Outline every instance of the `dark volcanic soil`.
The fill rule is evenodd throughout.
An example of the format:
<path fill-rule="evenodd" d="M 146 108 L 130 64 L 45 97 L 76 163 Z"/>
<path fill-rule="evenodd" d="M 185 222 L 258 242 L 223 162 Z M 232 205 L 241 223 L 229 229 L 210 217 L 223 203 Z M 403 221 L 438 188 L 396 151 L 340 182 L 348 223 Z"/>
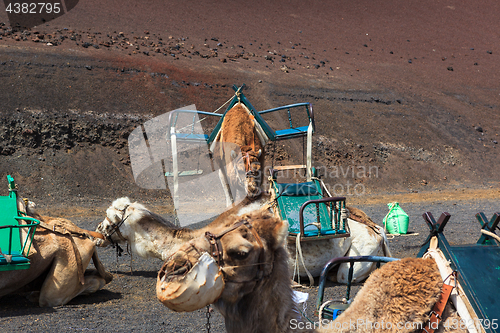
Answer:
<path fill-rule="evenodd" d="M 0 130 L 0 170 L 4 173 L 13 173 L 24 190 L 42 200 L 70 195 L 93 196 L 110 199 L 124 194 L 139 198 L 158 197 L 158 193 L 146 193 L 133 185 L 127 153 L 127 137 L 131 130 L 153 117 L 185 105 L 195 104 L 199 110 L 214 111 L 232 95 L 231 85 L 246 83 L 248 87 L 244 92 L 258 110 L 304 101 L 313 102 L 317 126 L 314 145 L 315 162 L 337 194 L 350 195 L 346 187 L 362 183 L 363 194 L 373 193 L 424 191 L 439 188 L 497 188 L 499 179 L 497 150 L 500 131 L 498 81 L 493 78 L 499 71 L 497 21 L 498 3 L 484 0 L 479 4 L 430 2 L 403 5 L 388 0 L 384 5 L 368 2 L 262 2 L 251 6 L 220 2 L 198 4 L 186 2 L 165 4 L 150 1 L 140 6 L 128 1 L 95 5 L 91 2 L 80 3 L 68 13 L 49 23 L 25 31 L 10 27 L 6 16 L 0 34 L 0 72 L 3 87 L 0 91 L 2 126 Z M 289 143 L 275 164 L 284 159 L 301 160 L 302 143 Z M 268 119 L 272 126 L 286 126 L 287 119 L 275 116 Z M 90 183 L 87 170 L 93 170 Z"/>
<path fill-rule="evenodd" d="M 407 4 L 396 1 L 254 1 L 240 4 L 230 1 L 105 1 L 82 1 L 66 15 L 29 30 L 11 28 L 5 11 L 0 11 L 0 152 L 0 188 L 6 188 L 5 174 L 13 175 L 23 195 L 37 202 L 44 213 L 70 217 L 89 229 L 97 223 L 112 200 L 125 195 L 148 204 L 159 213 L 172 213 L 172 203 L 168 190 L 144 190 L 134 183 L 128 151 L 128 135 L 144 122 L 179 107 L 195 104 L 198 110 L 214 111 L 232 96 L 231 85 L 247 83 L 244 93 L 258 111 L 297 102 L 313 102 L 316 125 L 313 147 L 314 163 L 333 192 L 366 210 L 379 224 L 386 211 L 386 203 L 396 200 L 410 204 L 415 221 L 425 209 L 436 213 L 458 207 L 464 221 L 471 221 L 478 208 L 492 214 L 498 207 L 500 175 L 498 145 L 500 131 L 499 58 L 500 4 L 496 1 L 421 1 Z M 132 279 L 120 268 L 120 277 L 93 298 L 75 300 L 70 306 L 57 309 L 37 309 L 17 300 L 13 313 L 4 297 L 0 306 L 10 330 L 44 331 L 81 329 L 126 331 L 141 330 L 141 320 L 165 322 L 143 330 L 200 331 L 203 325 L 181 327 L 183 321 L 203 323 L 204 313 L 176 316 L 177 323 L 171 328 L 170 321 L 157 318 L 166 310 L 154 302 L 154 289 L 140 294 L 144 278 L 151 286 L 159 264 L 147 262 Z M 266 164 L 302 164 L 303 144 L 300 139 L 268 147 Z M 395 256 L 415 256 L 418 241 L 397 238 Z M 477 234 L 465 227 L 455 232 L 459 243 L 475 242 Z M 265 119 L 274 127 L 286 126 L 288 118 L 274 114 Z M 68 322 L 90 318 L 95 326 L 76 326 Z M 30 312 L 31 329 L 17 322 Z M 114 320 L 111 325 L 98 314 L 106 307 L 106 316 Z M 133 305 L 136 300 L 145 301 L 138 312 Z M 159 316 L 147 317 L 143 308 L 148 308 Z M 132 326 L 122 319 L 133 316 L 136 320 Z M 106 265 L 112 265 L 112 255 L 107 253 Z M 420 224 L 421 238 L 427 230 Z M 216 331 L 221 331 L 220 315 Z M 471 199 L 485 200 L 476 205 Z"/>

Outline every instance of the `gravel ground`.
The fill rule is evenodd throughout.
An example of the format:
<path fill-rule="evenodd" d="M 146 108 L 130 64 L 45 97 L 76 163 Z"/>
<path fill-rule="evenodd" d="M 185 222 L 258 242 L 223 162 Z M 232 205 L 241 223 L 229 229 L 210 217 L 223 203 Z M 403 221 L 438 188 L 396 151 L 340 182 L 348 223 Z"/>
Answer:
<path fill-rule="evenodd" d="M 206 309 L 190 313 L 175 313 L 164 307 L 156 298 L 155 292 L 156 274 L 161 265 L 160 260 L 132 257 L 133 276 L 130 272 L 130 256 L 122 256 L 117 260 L 113 248 L 99 249 L 100 257 L 105 266 L 114 273 L 115 279 L 102 290 L 92 295 L 78 297 L 65 306 L 50 308 L 41 308 L 27 301 L 23 295 L 9 295 L 0 300 L 0 326 L 3 332 L 56 332 L 90 331 L 97 332 L 199 332 L 206 331 Z M 477 212 L 484 212 L 489 219 L 494 212 L 500 210 L 498 202 L 493 200 L 470 200 L 470 201 L 419 203 L 407 203 L 401 206 L 410 216 L 410 231 L 416 235 L 395 237 L 389 240 L 392 252 L 395 257 L 415 257 L 422 243 L 428 235 L 428 230 L 421 216 L 423 212 L 431 211 L 437 220 L 443 210 L 453 215 L 445 230 L 445 234 L 451 244 L 461 244 L 474 243 L 479 237 L 479 225 L 474 216 Z M 387 211 L 385 205 L 360 206 L 376 221 L 381 222 Z M 313 318 L 318 289 L 317 285 L 312 288 L 305 288 L 300 290 L 310 294 L 306 311 L 309 318 Z M 93 230 L 103 216 L 89 216 L 72 220 L 80 226 Z M 215 310 L 211 316 L 210 322 L 212 332 L 225 332 L 223 317 Z M 325 300 L 332 297 L 337 299 L 345 293 L 345 287 L 329 284 L 326 290 Z M 353 292 L 357 291 L 360 287 L 354 287 Z"/>

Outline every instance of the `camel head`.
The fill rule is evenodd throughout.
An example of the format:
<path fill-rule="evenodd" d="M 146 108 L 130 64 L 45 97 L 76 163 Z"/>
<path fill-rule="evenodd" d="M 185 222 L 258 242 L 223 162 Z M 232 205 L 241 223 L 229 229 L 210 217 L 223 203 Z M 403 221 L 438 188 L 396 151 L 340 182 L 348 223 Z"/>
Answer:
<path fill-rule="evenodd" d="M 227 304 L 235 304 L 269 278 L 275 267 L 275 253 L 278 249 L 286 252 L 285 240 L 288 232 L 288 224 L 266 212 L 258 211 L 238 217 L 234 215 L 229 216 L 225 222 L 206 232 L 204 236 L 193 239 L 185 244 L 164 263 L 158 274 L 157 283 L 157 296 L 164 305 L 175 311 L 194 311 L 218 300 Z M 209 295 L 203 288 L 207 285 L 213 286 Z M 288 262 L 284 262 L 285 270 L 288 275 Z M 212 260 L 207 260 L 207 255 Z"/>
<path fill-rule="evenodd" d="M 241 170 L 236 170 L 238 174 L 245 174 L 245 187 L 247 194 L 247 196 L 251 199 L 257 198 L 262 192 L 261 188 L 263 175 L 262 172 L 262 166 L 261 162 L 262 150 L 260 149 L 256 152 L 249 146 L 241 146 L 241 153 L 242 163 L 236 163 L 237 168 L 241 168 Z M 231 157 L 234 161 L 237 157 L 233 149 L 231 152 Z"/>
<path fill-rule="evenodd" d="M 138 203 L 132 203 L 128 197 L 123 197 L 115 200 L 106 211 L 106 216 L 102 222 L 97 226 L 96 231 L 105 236 L 106 240 L 107 241 L 96 243 L 97 246 L 105 247 L 111 244 L 125 244 L 128 240 L 127 236 L 128 222 L 137 220 L 145 207 Z"/>

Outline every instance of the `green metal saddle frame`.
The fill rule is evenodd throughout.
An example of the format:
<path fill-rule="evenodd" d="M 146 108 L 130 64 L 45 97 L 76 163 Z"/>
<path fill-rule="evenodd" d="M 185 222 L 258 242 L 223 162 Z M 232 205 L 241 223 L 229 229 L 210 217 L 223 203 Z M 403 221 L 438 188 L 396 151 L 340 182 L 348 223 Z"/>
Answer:
<path fill-rule="evenodd" d="M 215 139 L 222 125 L 226 113 L 236 104 L 240 102 L 246 106 L 250 111 L 252 115 L 270 141 L 276 141 L 299 137 L 306 136 L 309 124 L 311 123 L 314 132 L 314 115 L 311 103 L 298 103 L 261 111 L 257 111 L 241 91 L 245 87 L 245 84 L 238 88 L 235 84 L 232 89 L 236 92 L 221 118 L 208 138 L 208 144 L 211 144 Z M 273 130 L 263 118 L 262 115 L 274 112 L 283 111 L 281 110 L 286 110 L 289 123 L 288 127 L 281 129 Z M 305 110 L 305 115 L 307 118 L 306 123 L 300 124 L 293 121 L 292 110 L 303 113 Z"/>
<path fill-rule="evenodd" d="M 9 196 L 0 196 L 0 271 L 5 271 L 27 269 L 30 267 L 30 261 L 24 254 L 29 252 L 33 239 L 36 227 L 41 222 L 36 219 L 24 216 L 22 216 L 17 207 L 17 196 L 15 183 L 13 178 L 9 174 L 7 178 L 9 185 Z M 21 228 L 27 228 L 26 236 L 23 241 L 21 235 Z M 19 220 L 29 221 L 32 223 L 24 224 L 19 224 Z"/>
<path fill-rule="evenodd" d="M 483 326 L 486 332 L 500 332 L 498 320 L 500 319 L 499 293 L 500 287 L 500 246 L 490 237 L 486 235 L 482 235 L 476 244 L 453 246 L 449 244 L 443 233 L 445 226 L 452 215 L 444 211 L 437 222 L 429 211 L 422 215 L 430 230 L 430 234 L 426 242 L 419 252 L 418 257 L 422 257 L 429 247 L 430 239 L 435 235 L 438 239 L 438 247 L 450 263 L 452 269 L 458 271 L 458 280 L 462 287 L 478 318 L 485 323 L 489 322 L 491 324 L 496 318 L 496 325 Z M 481 224 L 483 229 L 494 232 L 500 221 L 500 213 L 495 213 L 488 223 L 483 213 L 479 213 L 475 216 Z"/>
<path fill-rule="evenodd" d="M 277 170 L 271 170 L 273 190 L 276 198 L 279 213 L 281 218 L 288 221 L 289 225 L 289 234 L 290 238 L 295 238 L 299 233 L 302 241 L 307 241 L 330 238 L 348 237 L 350 235 L 346 225 L 346 220 L 342 221 L 341 211 L 345 208 L 345 197 L 324 197 L 320 183 L 315 179 L 309 182 L 299 183 L 277 183 L 276 179 L 277 175 Z M 314 167 L 312 173 L 315 174 Z"/>

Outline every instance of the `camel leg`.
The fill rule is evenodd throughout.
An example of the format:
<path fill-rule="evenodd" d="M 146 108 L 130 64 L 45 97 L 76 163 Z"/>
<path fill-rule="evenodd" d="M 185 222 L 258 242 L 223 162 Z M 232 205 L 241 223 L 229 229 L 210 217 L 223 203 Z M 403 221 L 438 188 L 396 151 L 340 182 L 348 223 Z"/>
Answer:
<path fill-rule="evenodd" d="M 83 293 L 88 294 L 96 291 L 103 287 L 106 283 L 106 279 L 98 275 L 90 275 L 84 276 L 84 282 L 83 286 L 80 282 L 78 269 L 73 252 L 66 247 L 62 246 L 60 251 L 56 255 L 52 266 L 49 271 L 47 277 L 42 286 L 40 293 L 39 305 L 52 307 L 66 304 L 75 297 Z M 89 239 L 82 240 L 75 238 L 77 244 L 80 251 L 82 262 L 84 269 L 88 266 L 95 250 L 93 243 Z"/>
<path fill-rule="evenodd" d="M 100 277 L 101 277 L 105 280 L 106 284 L 112 281 L 113 277 L 113 275 L 105 270 L 105 268 L 98 258 L 95 248 L 92 256 L 92 260 L 97 271 Z"/>
<path fill-rule="evenodd" d="M 102 277 L 101 277 L 97 271 L 93 271 L 90 275 L 85 275 L 85 283 L 80 290 L 80 291 L 75 297 L 78 295 L 88 295 L 96 292 L 101 289 L 107 284 L 106 280 Z"/>

